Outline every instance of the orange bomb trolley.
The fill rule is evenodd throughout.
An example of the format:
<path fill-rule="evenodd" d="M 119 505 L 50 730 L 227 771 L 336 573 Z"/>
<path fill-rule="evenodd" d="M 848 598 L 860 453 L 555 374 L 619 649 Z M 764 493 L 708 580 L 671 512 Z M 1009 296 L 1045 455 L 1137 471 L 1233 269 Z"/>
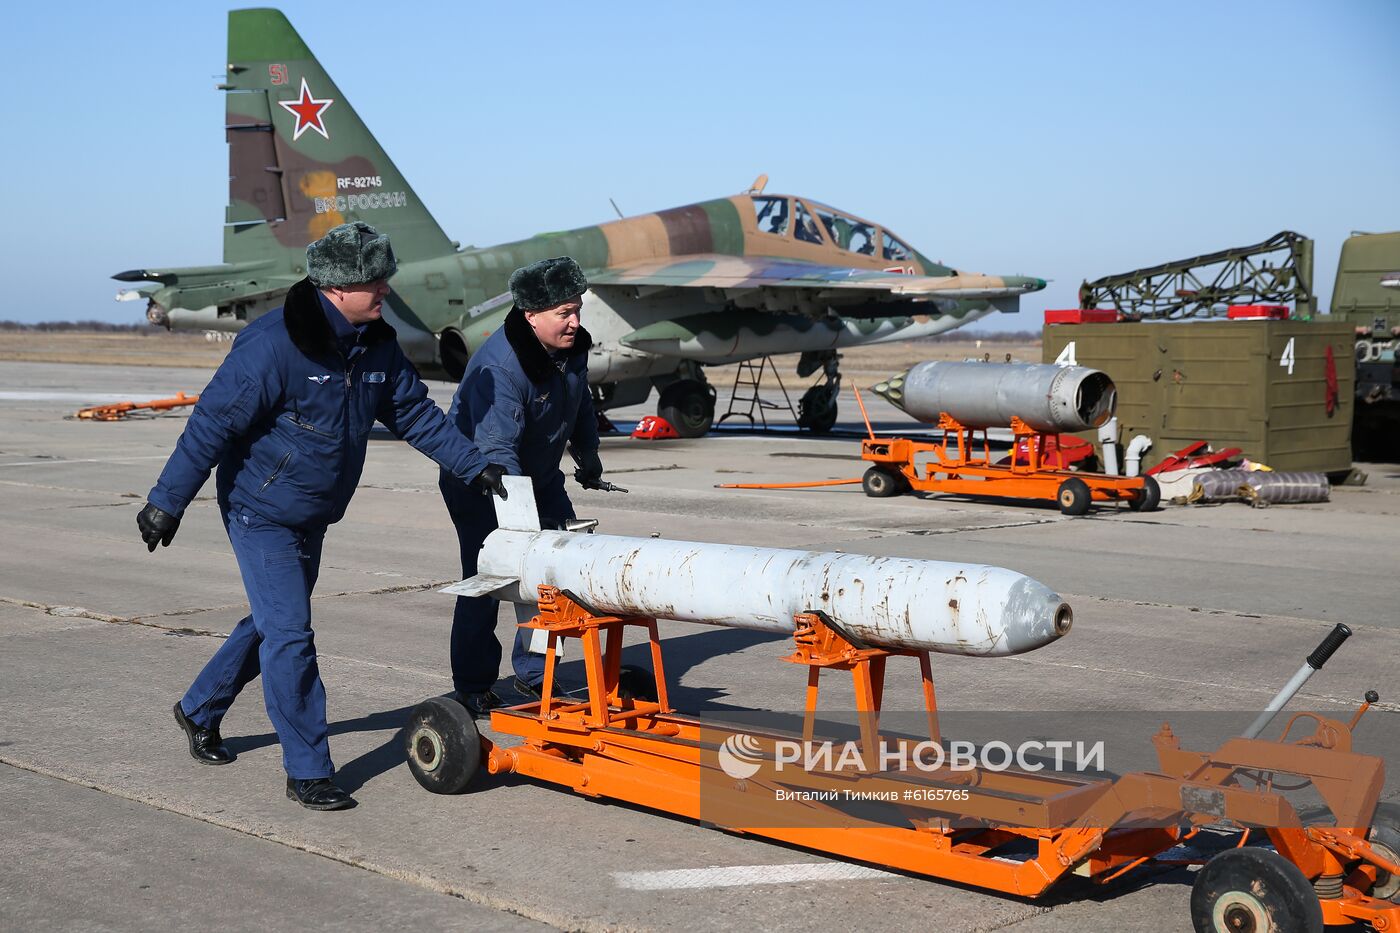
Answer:
<path fill-rule="evenodd" d="M 1133 510 L 1155 509 L 1161 494 L 1154 479 L 1071 471 L 1059 445 L 1059 435 L 1101 428 L 1114 416 L 1117 388 L 1106 373 L 1078 365 L 925 361 L 870 387 L 874 393 L 921 422 L 935 424 L 943 433 L 940 443 L 922 443 L 902 438 L 876 439 L 859 392 L 855 393 L 870 437 L 862 445 L 862 458 L 872 464 L 863 478 L 864 492 L 873 497 L 893 496 L 909 490 L 1054 501 L 1066 515 L 1085 515 L 1092 502 L 1127 502 Z M 1014 437 L 1009 463 L 994 463 L 986 434 L 988 427 L 1009 427 Z"/>
<path fill-rule="evenodd" d="M 480 735 L 470 714 L 451 697 L 430 698 L 415 709 L 404 735 L 410 769 L 422 787 L 439 794 L 463 791 L 484 764 L 490 774 L 516 773 L 591 797 L 615 799 L 851 860 L 1035 899 L 1071 873 L 1105 884 L 1191 839 L 1205 827 L 1229 827 L 1240 840 L 1204 863 L 1193 885 L 1191 913 L 1197 931 L 1310 931 L 1359 920 L 1380 931 L 1400 931 L 1400 821 L 1377 808 L 1384 772 L 1382 760 L 1352 751 L 1352 730 L 1376 696 L 1372 691 L 1349 722 L 1298 713 L 1277 741 L 1256 738 L 1276 713 L 1351 632 L 1339 624 L 1244 736 L 1228 740 L 1211 752 L 1186 751 L 1166 724 L 1152 737 L 1160 767 L 1109 779 L 1062 772 L 975 769 L 933 771 L 912 788 L 907 773 L 885 773 L 869 752 L 881 743 L 880 720 L 886 661 L 901 654 L 918 660 L 930 742 L 941 742 L 928 650 L 878 648 L 860 643 L 820 612 L 796 615 L 792 654 L 782 659 L 809 668 L 804 739 L 812 740 L 821 671 L 848 671 L 854 678 L 862 760 L 856 768 L 863 789 L 896 795 L 896 823 L 841 811 L 817 793 L 797 803 L 811 819 L 795 824 L 772 819 L 774 790 L 801 788 L 804 777 L 776 773 L 768 752 L 793 734 L 747 729 L 743 741 L 754 762 L 737 781 L 711 724 L 677 713 L 670 704 L 655 618 L 595 613 L 557 588 L 541 585 L 537 615 L 523 626 L 548 632 L 545 684 L 552 684 L 559 638 L 579 639 L 587 677 L 587 700 L 557 699 L 547 687 L 541 701 L 491 712 L 491 730 L 520 742 L 506 747 Z M 1311 782 L 1333 814 L 1330 825 L 1307 825 L 1274 784 L 1274 775 Z M 621 664 L 623 633 L 630 627 L 646 632 L 653 672 Z M 710 818 L 708 794 L 722 797 L 724 824 Z M 1294 724 L 1311 717 L 1313 734 L 1286 740 Z M 847 774 L 803 775 L 847 780 Z"/>
<path fill-rule="evenodd" d="M 1064 515 L 1085 515 L 1093 502 L 1126 502 L 1132 511 L 1156 509 L 1161 497 L 1157 482 L 1150 476 L 1127 477 L 1065 469 L 1051 452 L 1055 435 L 1034 430 L 1014 416 L 1010 424 L 1014 440 L 1008 464 L 994 463 L 985 428 L 979 433 L 961 424 L 946 413 L 941 413 L 936 426 L 944 432 L 940 442 L 930 443 L 901 438 L 876 438 L 872 432 L 862 443 L 861 458 L 871 464 L 862 478 L 862 486 L 868 497 L 889 497 L 911 491 L 1055 501 Z"/>

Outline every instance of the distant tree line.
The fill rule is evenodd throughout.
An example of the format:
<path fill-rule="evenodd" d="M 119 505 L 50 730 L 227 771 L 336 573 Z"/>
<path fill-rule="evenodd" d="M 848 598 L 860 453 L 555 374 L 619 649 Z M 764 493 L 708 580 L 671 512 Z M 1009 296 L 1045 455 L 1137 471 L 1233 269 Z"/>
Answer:
<path fill-rule="evenodd" d="M 147 323 L 115 323 L 92 320 L 85 321 L 55 321 L 32 323 L 26 323 L 10 321 L 0 321 L 0 332 L 30 332 L 35 333 L 58 332 L 86 332 L 152 335 L 167 333 L 164 328 L 153 326 Z"/>
<path fill-rule="evenodd" d="M 978 341 L 985 343 L 1039 343 L 1043 337 L 1039 330 L 1025 330 L 998 332 L 978 332 L 960 328 L 944 334 L 916 339 L 929 341 L 970 343 Z"/>

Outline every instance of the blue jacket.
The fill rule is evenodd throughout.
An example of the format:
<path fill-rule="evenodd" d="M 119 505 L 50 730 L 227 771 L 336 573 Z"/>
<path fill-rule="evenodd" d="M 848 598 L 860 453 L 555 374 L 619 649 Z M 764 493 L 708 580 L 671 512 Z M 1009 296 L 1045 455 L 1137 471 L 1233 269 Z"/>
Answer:
<path fill-rule="evenodd" d="M 596 420 L 587 375 L 587 357 L 592 338 L 580 327 L 574 346 L 559 357 L 563 371 L 536 337 L 521 311 L 512 307 L 504 323 L 471 357 L 448 416 L 463 434 L 473 439 L 487 461 L 503 466 L 509 474 L 531 476 L 542 512 L 558 511 L 556 504 L 562 496 L 567 509 L 560 463 L 568 443 L 577 454 L 599 449 Z"/>
<path fill-rule="evenodd" d="M 275 523 L 294 528 L 319 528 L 338 521 L 344 514 L 362 473 L 370 429 L 375 419 L 463 481 L 470 482 L 488 462 L 441 412 L 396 342 L 394 328 L 380 320 L 368 324 L 359 339 L 364 349 L 346 361 L 314 286 L 305 279 L 290 288 L 283 308 L 271 311 L 245 327 L 199 400 L 148 501 L 172 515 L 180 516 L 216 467 L 219 505 L 245 509 Z"/>

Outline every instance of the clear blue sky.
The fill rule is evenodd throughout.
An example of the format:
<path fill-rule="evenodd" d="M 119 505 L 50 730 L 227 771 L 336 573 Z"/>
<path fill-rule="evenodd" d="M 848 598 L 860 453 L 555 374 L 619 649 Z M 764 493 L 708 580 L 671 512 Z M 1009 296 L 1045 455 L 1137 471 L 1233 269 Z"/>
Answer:
<path fill-rule="evenodd" d="M 1073 306 L 1080 280 L 1297 230 L 1317 240 L 1318 292 L 1326 307 L 1340 243 L 1351 230 L 1400 230 L 1400 2 L 946 3 L 369 3 L 285 2 L 282 8 L 452 238 L 479 246 L 608 220 L 610 196 L 631 214 L 738 192 L 765 171 L 772 190 L 806 195 L 883 222 L 931 256 L 973 271 L 1037 275 L 1054 281 L 997 326 L 1038 329 L 1042 308 Z M 112 272 L 138 267 L 218 263 L 228 163 L 222 129 L 226 7 L 207 3 L 85 3 L 24 3 L 8 8 L 0 48 L 5 143 L 0 153 L 9 214 L 2 232 L 12 282 L 0 319 L 140 319 L 142 304 L 115 304 Z"/>

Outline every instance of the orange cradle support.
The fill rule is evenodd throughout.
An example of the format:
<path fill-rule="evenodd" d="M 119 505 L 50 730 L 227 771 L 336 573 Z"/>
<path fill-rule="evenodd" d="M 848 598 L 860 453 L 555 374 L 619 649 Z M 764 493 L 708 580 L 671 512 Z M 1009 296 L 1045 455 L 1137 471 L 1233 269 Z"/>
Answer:
<path fill-rule="evenodd" d="M 942 412 L 937 426 L 944 434 L 936 444 L 901 438 L 877 438 L 872 434 L 862 442 L 861 458 L 871 464 L 863 478 L 863 490 L 872 497 L 890 497 L 910 490 L 965 495 L 1055 501 L 1064 514 L 1085 515 L 1093 502 L 1126 502 L 1132 510 L 1152 510 L 1161 498 L 1156 481 L 1150 476 L 1125 477 L 1060 468 L 1054 436 L 1035 431 L 1015 417 L 1010 425 L 1014 438 L 1009 462 L 995 463 L 985 429 L 976 432 Z"/>
<path fill-rule="evenodd" d="M 924 773 L 888 769 L 872 752 L 915 742 L 910 737 L 883 736 L 880 721 L 888 660 L 905 655 L 917 661 L 930 743 L 941 742 L 929 654 L 860 645 L 820 612 L 796 616 L 792 652 L 782 660 L 809 667 L 802 734 L 743 726 L 754 764 L 742 780 L 726 769 L 723 753 L 734 728 L 681 715 L 670 704 L 656 619 L 594 613 L 554 586 L 539 587 L 539 613 L 523 626 L 548 632 L 545 690 L 539 702 L 491 711 L 491 729 L 520 741 L 507 747 L 480 736 L 466 710 L 441 698 L 419 705 L 405 735 L 410 767 L 422 785 L 439 793 L 462 790 L 482 763 L 490 774 L 515 773 L 593 797 L 613 799 L 848 859 L 1034 899 L 1070 873 L 1106 883 L 1192 838 L 1203 826 L 1235 826 L 1243 843 L 1266 834 L 1275 851 L 1252 847 L 1244 854 L 1285 863 L 1306 898 L 1315 898 L 1327 923 L 1364 920 L 1378 930 L 1400 930 L 1400 906 L 1371 893 L 1400 872 L 1394 853 L 1367 840 L 1383 781 L 1383 762 L 1351 750 L 1351 730 L 1367 706 L 1348 722 L 1317 718 L 1313 735 L 1285 742 L 1235 738 L 1208 753 L 1186 751 L 1166 724 L 1152 739 L 1161 767 L 1112 778 L 1065 772 L 940 767 Z M 775 769 L 777 743 L 813 741 L 821 672 L 849 672 L 854 679 L 860 754 L 855 766 Z M 1306 826 L 1272 782 L 1275 772 L 1309 779 L 1333 812 L 1336 826 Z M 587 699 L 557 698 L 551 690 L 561 637 L 578 640 L 586 672 Z M 832 780 L 888 803 L 878 820 L 833 801 Z M 623 635 L 630 628 L 646 633 L 652 671 L 621 664 Z M 797 798 L 788 810 L 775 811 L 773 800 Z"/>

